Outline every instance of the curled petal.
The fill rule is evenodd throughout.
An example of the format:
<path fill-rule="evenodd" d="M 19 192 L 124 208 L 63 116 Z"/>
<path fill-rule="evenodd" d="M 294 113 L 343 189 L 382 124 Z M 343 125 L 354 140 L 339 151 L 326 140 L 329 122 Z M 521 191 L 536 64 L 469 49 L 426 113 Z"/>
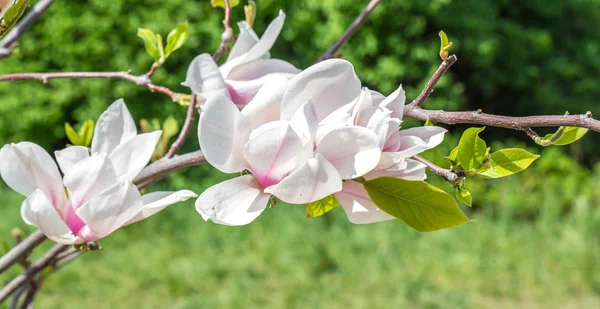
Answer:
<path fill-rule="evenodd" d="M 380 103 L 379 106 L 384 107 L 392 111 L 391 117 L 394 117 L 399 119 L 403 119 L 403 111 L 406 99 L 406 95 L 403 89 L 401 84 L 398 89 L 391 94 Z"/>
<path fill-rule="evenodd" d="M 246 53 L 254 46 L 259 42 L 259 38 L 252 28 L 246 21 L 242 21 L 237 23 L 240 30 L 238 37 L 228 56 L 226 62 L 228 62 Z"/>
<path fill-rule="evenodd" d="M 226 80 L 243 81 L 257 79 L 269 74 L 278 73 L 287 77 L 292 77 L 301 71 L 290 63 L 279 59 L 261 59 L 240 65 L 231 71 Z"/>
<path fill-rule="evenodd" d="M 90 200 L 76 210 L 76 214 L 84 221 L 89 228 L 101 237 L 104 237 L 121 227 L 135 216 L 142 211 L 143 205 L 139 192 L 133 183 L 125 181 L 113 185 Z"/>
<path fill-rule="evenodd" d="M 309 100 L 303 104 L 301 108 L 293 115 L 289 122 L 291 126 L 301 139 L 303 144 L 307 146 L 312 154 L 314 142 L 317 131 L 318 125 L 318 120 L 316 114 L 316 112 L 311 100 Z"/>
<path fill-rule="evenodd" d="M 376 107 L 371 114 L 367 123 L 366 128 L 372 130 L 377 136 L 379 148 L 383 149 L 385 144 L 388 131 L 390 123 L 390 116 L 391 112 L 385 108 L 380 107 Z"/>
<path fill-rule="evenodd" d="M 222 96 L 216 96 L 207 100 L 200 118 L 198 129 L 198 135 L 201 148 L 208 162 L 216 168 L 225 173 L 232 173 L 241 171 L 248 167 L 242 153 L 243 146 L 247 142 L 249 134 L 249 126 L 246 120 L 234 104 L 228 99 Z"/>
<path fill-rule="evenodd" d="M 88 158 L 80 161 L 71 168 L 68 174 L 64 176 L 63 182 L 68 191 L 71 203 L 73 208 L 77 209 L 85 203 L 117 182 L 117 177 L 113 166 L 111 162 L 105 154 L 95 154 Z"/>
<path fill-rule="evenodd" d="M 361 89 L 361 83 L 355 73 L 351 63 L 341 59 L 330 59 L 318 63 L 301 72 L 291 79 L 289 87 L 282 100 L 281 119 L 285 120 L 290 119 L 293 115 L 308 99 L 312 99 L 315 106 L 317 115 L 319 120 L 325 119 L 329 114 L 345 105 L 353 102 L 360 95 Z"/>
<path fill-rule="evenodd" d="M 388 214 L 377 207 L 370 198 L 363 185 L 354 181 L 345 181 L 343 185 L 342 191 L 334 194 L 346 213 L 350 222 L 357 224 L 366 224 L 391 220 L 396 218 Z"/>
<path fill-rule="evenodd" d="M 383 152 L 380 161 L 375 169 L 375 170 L 379 170 L 396 169 L 394 170 L 405 169 L 407 166 L 407 159 L 400 155 L 396 153 L 392 152 Z"/>
<path fill-rule="evenodd" d="M 366 126 L 367 122 L 369 121 L 370 117 L 376 109 L 373 108 L 373 102 L 371 92 L 366 87 L 361 90 L 360 95 L 356 100 L 353 108 L 352 115 L 353 123 L 356 125 Z M 365 109 L 370 111 L 368 113 L 364 113 Z"/>
<path fill-rule="evenodd" d="M 402 155 L 408 158 L 418 154 L 426 150 L 431 149 L 443 142 L 444 134 L 448 131 L 442 127 L 430 126 L 425 127 L 418 127 L 401 130 L 398 134 L 400 141 L 400 146 L 398 150 Z"/>
<path fill-rule="evenodd" d="M 280 181 L 289 172 L 309 159 L 303 156 L 303 145 L 301 140 L 288 122 L 280 121 L 265 124 L 253 131 L 250 135 L 249 140 L 244 149 L 244 156 L 250 166 L 252 172 L 256 178 L 263 187 L 267 187 Z"/>
<path fill-rule="evenodd" d="M 345 127 L 333 130 L 322 138 L 315 151 L 321 154 L 336 167 L 343 179 L 350 179 L 362 176 L 376 167 L 380 159 L 381 151 L 378 144 L 377 137 L 371 130 L 361 127 Z"/>
<path fill-rule="evenodd" d="M 63 174 L 67 174 L 74 165 L 80 161 L 89 157 L 89 151 L 87 147 L 81 146 L 73 146 L 64 149 L 60 151 L 55 151 L 55 156 L 59 166 L 63 173 Z"/>
<path fill-rule="evenodd" d="M 150 160 L 162 133 L 161 130 L 138 135 L 133 138 L 127 143 L 119 145 L 109 156 L 119 181 L 127 180 L 131 181 L 137 176 Z"/>
<path fill-rule="evenodd" d="M 157 213 L 170 205 L 188 200 L 188 199 L 198 197 L 195 193 L 189 190 L 181 190 L 176 192 L 162 191 L 149 193 L 142 196 L 141 197 L 143 203 L 143 207 L 142 211 L 135 216 L 124 225 L 128 225 L 139 221 L 149 217 Z"/>
<path fill-rule="evenodd" d="M 267 205 L 270 195 L 264 193 L 261 186 L 255 178 L 251 175 L 246 175 L 231 179 L 213 186 L 204 191 L 196 201 L 196 209 L 205 220 L 210 220 L 216 223 L 221 224 L 234 226 L 245 225 L 251 222 L 263 212 Z"/>
<path fill-rule="evenodd" d="M 254 129 L 265 123 L 277 120 L 279 119 L 281 100 L 289 80 L 283 76 L 279 75 L 272 75 L 266 79 L 265 83 L 259 90 L 251 101 L 242 109 L 241 114 L 247 119 L 251 129 Z"/>
<path fill-rule="evenodd" d="M 21 216 L 23 217 L 24 221 L 37 227 L 49 238 L 56 242 L 64 244 L 75 244 L 76 238 L 68 227 L 52 204 L 41 190 L 36 190 L 23 201 L 21 208 Z"/>
<path fill-rule="evenodd" d="M 118 145 L 126 142 L 138 134 L 134 121 L 123 100 L 119 99 L 112 104 L 99 118 L 96 125 L 93 139 L 91 145 L 91 149 L 92 153 L 101 153 L 110 154 Z"/>
<path fill-rule="evenodd" d="M 254 79 L 245 81 L 226 80 L 227 86 L 232 101 L 237 105 L 239 109 L 244 109 L 246 105 L 250 103 L 267 82 L 269 80 L 277 78 L 278 79 L 285 79 L 287 80 L 294 75 L 287 74 L 273 73 Z"/>
<path fill-rule="evenodd" d="M 426 166 L 418 161 L 411 159 L 405 159 L 402 163 L 391 167 L 387 169 L 374 170 L 364 176 L 368 180 L 383 177 L 394 177 L 409 180 L 421 181 L 426 179 Z"/>
<path fill-rule="evenodd" d="M 319 200 L 341 190 L 342 188 L 342 180 L 335 167 L 322 156 L 318 153 L 315 158 L 309 159 L 308 161 L 278 183 L 265 189 L 265 192 L 273 195 L 285 202 L 295 204 L 303 204 Z"/>
<path fill-rule="evenodd" d="M 209 54 L 201 54 L 192 60 L 188 68 L 186 75 L 186 79 L 183 85 L 191 88 L 193 92 L 201 96 L 205 99 L 218 95 L 224 96 L 229 98 L 230 96 L 224 80 L 217 66 L 217 65 Z"/>

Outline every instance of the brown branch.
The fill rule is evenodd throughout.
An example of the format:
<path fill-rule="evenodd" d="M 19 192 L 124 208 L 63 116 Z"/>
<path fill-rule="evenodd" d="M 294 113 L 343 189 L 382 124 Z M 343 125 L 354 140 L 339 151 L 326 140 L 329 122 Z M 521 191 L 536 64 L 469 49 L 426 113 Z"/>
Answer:
<path fill-rule="evenodd" d="M 433 91 L 435 86 L 440 79 L 447 70 L 457 61 L 457 57 L 455 55 L 451 55 L 445 60 L 441 64 L 417 98 L 409 104 L 409 106 L 416 107 L 421 107 L 426 98 L 430 96 Z"/>
<path fill-rule="evenodd" d="M 220 44 L 217 50 L 213 55 L 213 59 L 215 62 L 219 60 L 220 57 L 224 54 L 227 49 L 227 44 L 234 40 L 234 34 L 232 29 L 230 26 L 231 12 L 231 8 L 229 0 L 224 0 L 225 8 L 225 14 L 223 22 L 224 30 L 222 34 L 222 39 Z"/>
<path fill-rule="evenodd" d="M 134 179 L 134 183 L 141 189 L 163 178 L 174 171 L 204 163 L 206 161 L 202 153 L 200 150 L 168 159 L 162 159 L 155 162 L 148 166 Z"/>
<path fill-rule="evenodd" d="M 52 4 L 55 0 L 40 0 L 28 14 L 19 21 L 4 37 L 0 42 L 0 58 L 8 57 L 12 51 L 15 47 L 18 40 L 41 16 Z"/>
<path fill-rule="evenodd" d="M 412 157 L 414 159 L 426 165 L 429 169 L 449 182 L 454 184 L 463 177 L 467 175 L 462 171 L 454 171 L 440 167 L 422 157 L 417 155 Z"/>
<path fill-rule="evenodd" d="M 13 248 L 6 254 L 0 257 L 0 274 L 4 272 L 14 264 L 20 261 L 27 255 L 36 247 L 47 239 L 42 232 L 38 230 L 33 233 L 28 237 Z"/>
<path fill-rule="evenodd" d="M 365 21 L 369 15 L 382 0 L 371 0 L 366 7 L 350 26 L 337 42 L 334 43 L 327 51 L 318 61 L 318 62 L 329 59 L 335 57 L 335 53 L 340 49 L 345 42 L 349 40 Z"/>
<path fill-rule="evenodd" d="M 192 93 L 192 97 L 189 104 L 184 124 L 175 142 L 171 146 L 168 152 L 165 156 L 168 159 L 172 158 L 183 145 L 189 133 L 193 123 L 195 116 L 196 99 L 196 95 Z"/>

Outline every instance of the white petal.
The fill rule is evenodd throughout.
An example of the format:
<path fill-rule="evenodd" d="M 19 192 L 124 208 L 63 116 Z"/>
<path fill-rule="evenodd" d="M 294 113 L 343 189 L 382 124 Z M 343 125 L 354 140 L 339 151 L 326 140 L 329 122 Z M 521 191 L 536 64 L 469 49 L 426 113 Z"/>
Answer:
<path fill-rule="evenodd" d="M 380 159 L 381 153 L 377 140 L 377 136 L 372 131 L 362 127 L 346 127 L 333 130 L 324 137 L 317 146 L 316 152 L 321 154 L 336 167 L 343 179 L 350 179 L 362 176 L 376 167 Z"/>
<path fill-rule="evenodd" d="M 238 66 L 245 63 L 262 58 L 271 48 L 275 42 L 283 26 L 285 15 L 281 10 L 279 16 L 272 21 L 263 34 L 261 38 L 248 52 L 228 61 L 219 68 L 223 76 L 227 78 L 231 71 Z"/>
<path fill-rule="evenodd" d="M 55 156 L 58 163 L 63 173 L 63 174 L 67 174 L 74 165 L 80 161 L 89 157 L 89 151 L 87 147 L 81 146 L 73 146 L 64 149 L 60 151 L 55 151 Z"/>
<path fill-rule="evenodd" d="M 367 122 L 369 121 L 370 117 L 375 109 L 374 110 L 373 103 L 371 93 L 368 88 L 364 87 L 361 92 L 355 103 L 353 108 L 352 115 L 353 123 L 356 125 L 366 126 Z M 368 113 L 363 113 L 366 109 L 373 110 Z"/>
<path fill-rule="evenodd" d="M 341 190 L 342 188 L 342 180 L 335 167 L 322 156 L 318 153 L 315 158 L 310 159 L 304 164 L 290 174 L 277 184 L 266 188 L 265 192 L 273 195 L 285 202 L 295 204 L 303 204 L 319 200 Z"/>
<path fill-rule="evenodd" d="M 122 226 L 142 210 L 143 204 L 139 192 L 133 183 L 125 181 L 116 184 L 105 190 L 76 210 L 77 215 L 84 221 L 89 228 L 103 237 L 111 233 Z"/>
<path fill-rule="evenodd" d="M 41 190 L 37 190 L 26 198 L 22 204 L 21 209 L 21 214 L 26 223 L 36 226 L 48 237 L 57 242 L 64 244 L 73 244 L 75 241 L 75 237 L 52 204 Z"/>
<path fill-rule="evenodd" d="M 227 62 L 231 61 L 231 60 L 244 54 L 250 50 L 254 46 L 258 43 L 259 39 L 257 35 L 252 28 L 246 21 L 242 21 L 237 23 L 240 30 L 238 37 L 235 42 L 235 43 L 230 52 L 226 61 Z"/>
<path fill-rule="evenodd" d="M 206 99 L 216 95 L 220 95 L 230 98 L 229 93 L 223 77 L 222 76 L 218 68 L 211 55 L 205 53 L 200 55 L 193 59 L 188 68 L 186 75 L 186 79 L 183 85 L 191 88 L 192 91 L 198 95 Z"/>
<path fill-rule="evenodd" d="M 279 75 L 271 75 L 265 82 L 265 83 L 251 101 L 242 109 L 241 114 L 247 119 L 251 129 L 254 129 L 265 123 L 279 119 L 281 100 L 289 80 L 283 76 Z"/>
<path fill-rule="evenodd" d="M 301 108 L 293 115 L 289 122 L 291 126 L 301 139 L 304 145 L 309 144 L 311 153 L 313 150 L 315 137 L 317 132 L 318 125 L 319 125 L 314 105 L 313 105 L 311 99 L 303 104 Z"/>
<path fill-rule="evenodd" d="M 269 74 L 278 73 L 287 76 L 292 77 L 300 72 L 300 70 L 290 63 L 279 59 L 262 59 L 258 60 L 255 60 L 238 66 L 230 72 L 227 78 L 228 81 L 234 80 L 235 81 L 246 81 L 260 78 Z"/>
<path fill-rule="evenodd" d="M 268 80 L 276 78 L 281 79 L 285 79 L 287 80 L 293 76 L 289 74 L 272 73 L 258 78 L 245 81 L 241 81 L 229 80 L 226 81 L 230 96 L 232 101 L 242 109 L 254 99 L 258 92 L 265 84 Z"/>
<path fill-rule="evenodd" d="M 389 123 L 391 111 L 384 108 L 379 107 L 374 110 L 367 123 L 366 128 L 374 132 L 377 136 L 378 140 L 378 144 L 381 149 L 384 147 L 389 127 Z"/>
<path fill-rule="evenodd" d="M 142 211 L 135 216 L 124 225 L 128 225 L 139 221 L 149 217 L 157 213 L 170 205 L 188 200 L 188 199 L 197 197 L 197 194 L 189 190 L 181 190 L 176 192 L 162 191 L 154 192 L 146 194 L 141 197 L 143 203 L 143 207 Z"/>
<path fill-rule="evenodd" d="M 404 90 L 400 84 L 399 88 L 382 101 L 379 105 L 382 107 L 385 107 L 392 111 L 392 115 L 390 116 L 401 119 L 403 118 L 403 111 L 406 99 L 406 95 Z"/>
<path fill-rule="evenodd" d="M 40 189 L 50 200 L 54 205 L 63 205 L 66 200 L 62 184 L 62 180 L 56 164 L 48 153 L 42 148 L 34 143 L 26 142 L 20 142 L 22 143 L 6 145 L 0 150 L 0 173 L 6 184 L 14 190 L 23 195 L 27 196 L 33 193 L 36 189 Z"/>
<path fill-rule="evenodd" d="M 109 157 L 116 173 L 118 181 L 128 180 L 132 181 L 147 164 L 151 158 L 162 133 L 160 130 L 148 133 L 137 135 L 128 142 L 120 145 L 112 151 Z"/>
<path fill-rule="evenodd" d="M 405 159 L 404 163 L 388 168 L 389 169 L 374 170 L 363 176 L 368 180 L 383 177 L 392 177 L 399 178 L 407 180 L 411 180 L 420 181 L 426 179 L 426 166 L 418 161 L 411 159 Z"/>
<path fill-rule="evenodd" d="M 286 174 L 306 161 L 308 158 L 303 155 L 303 145 L 301 140 L 288 122 L 280 121 L 265 124 L 253 131 L 250 135 L 249 141 L 244 148 L 244 156 L 251 168 L 252 173 L 263 187 L 267 187 L 280 181 Z"/>
<path fill-rule="evenodd" d="M 380 161 L 375 169 L 375 170 L 379 170 L 396 169 L 396 170 L 405 169 L 407 166 L 407 159 L 397 153 L 393 152 L 383 152 Z"/>
<path fill-rule="evenodd" d="M 318 120 L 322 120 L 332 112 L 347 104 L 352 102 L 360 95 L 361 89 L 361 83 L 355 73 L 351 63 L 341 59 L 330 59 L 318 63 L 301 72 L 291 80 L 288 90 L 284 96 L 282 102 L 282 112 L 281 119 L 290 119 L 299 107 L 311 97 L 317 113 Z"/>
<path fill-rule="evenodd" d="M 315 141 L 318 145 L 322 139 L 326 135 L 333 130 L 344 127 L 353 125 L 353 120 L 351 115 L 353 107 L 356 102 L 351 102 L 334 111 L 330 114 L 324 119 L 319 122 L 317 130 L 315 137 Z"/>
<path fill-rule="evenodd" d="M 91 149 L 92 153 L 103 153 L 108 154 L 120 144 L 127 142 L 130 139 L 137 135 L 137 130 L 134 121 L 123 100 L 119 99 L 112 104 L 99 118 L 96 124 L 94 135 L 91 145 Z"/>
<path fill-rule="evenodd" d="M 362 185 L 354 181 L 345 181 L 343 185 L 343 191 L 334 194 L 346 213 L 350 222 L 357 224 L 366 224 L 396 219 L 394 217 L 381 210 L 375 205 Z"/>
<path fill-rule="evenodd" d="M 196 201 L 196 209 L 202 216 L 206 220 L 210 220 L 216 223 L 227 225 L 236 226 L 248 224 L 258 217 L 266 208 L 270 195 L 263 193 L 262 188 L 256 179 L 251 175 L 245 175 L 228 180 L 213 186 L 204 191 Z"/>
<path fill-rule="evenodd" d="M 400 146 L 398 150 L 404 156 L 408 158 L 418 154 L 426 150 L 431 149 L 438 145 L 443 141 L 444 135 L 447 131 L 447 130 L 441 127 L 431 126 L 426 126 L 424 127 L 418 127 L 401 130 L 398 134 L 400 141 Z"/>
<path fill-rule="evenodd" d="M 117 182 L 117 177 L 111 162 L 105 154 L 96 154 L 75 164 L 65 176 L 63 181 L 68 191 L 73 208 L 77 209 L 85 203 Z"/>
<path fill-rule="evenodd" d="M 243 157 L 242 149 L 248 139 L 249 131 L 249 127 L 246 120 L 234 104 L 228 99 L 222 96 L 211 97 L 206 103 L 203 112 L 200 117 L 198 132 L 200 146 L 208 162 L 216 168 L 223 172 L 228 173 L 238 172 L 247 168 L 247 164 Z"/>

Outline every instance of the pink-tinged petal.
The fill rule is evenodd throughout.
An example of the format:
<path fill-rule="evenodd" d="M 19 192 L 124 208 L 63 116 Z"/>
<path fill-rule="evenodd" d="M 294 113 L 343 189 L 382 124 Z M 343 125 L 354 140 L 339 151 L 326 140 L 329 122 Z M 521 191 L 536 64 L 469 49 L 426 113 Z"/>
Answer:
<path fill-rule="evenodd" d="M 215 62 L 210 54 L 201 54 L 192 60 L 188 68 L 186 75 L 186 79 L 183 85 L 189 87 L 195 93 L 205 99 L 208 99 L 214 96 L 219 95 L 227 97 L 230 97 L 226 84 Z"/>
<path fill-rule="evenodd" d="M 372 100 L 373 105 L 379 106 L 386 98 L 385 96 L 378 92 L 370 89 Z"/>
<path fill-rule="evenodd" d="M 354 181 L 344 181 L 342 192 L 335 193 L 334 195 L 346 213 L 350 222 L 357 224 L 367 224 L 384 221 L 393 220 L 396 218 L 378 208 L 373 202 L 364 188 L 363 185 Z"/>
<path fill-rule="evenodd" d="M 90 200 L 76 210 L 76 214 L 82 219 L 91 230 L 104 237 L 121 227 L 135 216 L 143 210 L 143 203 L 140 197 L 140 194 L 134 184 L 128 181 L 124 181 L 113 185 Z"/>
<path fill-rule="evenodd" d="M 143 203 L 143 207 L 142 211 L 135 216 L 124 225 L 128 225 L 139 221 L 149 217 L 155 214 L 169 206 L 173 204 L 185 201 L 191 198 L 196 198 L 197 194 L 189 190 L 181 190 L 176 192 L 162 191 L 149 193 L 142 196 L 141 197 Z"/>
<path fill-rule="evenodd" d="M 361 127 L 346 127 L 333 130 L 324 137 L 317 146 L 316 152 L 321 154 L 336 167 L 343 179 L 350 179 L 362 176 L 376 167 L 380 159 L 381 153 L 377 140 L 377 136 L 371 130 Z"/>
<path fill-rule="evenodd" d="M 366 128 L 374 132 L 377 136 L 378 140 L 378 144 L 381 149 L 383 149 L 385 144 L 388 131 L 389 127 L 390 117 L 391 111 L 387 110 L 386 108 L 376 107 L 372 114 L 371 114 L 367 123 Z"/>
<path fill-rule="evenodd" d="M 148 133 L 137 135 L 128 142 L 119 146 L 113 150 L 109 157 L 116 173 L 118 181 L 130 180 L 131 181 L 135 178 L 148 163 L 150 160 L 162 133 L 160 130 Z"/>
<path fill-rule="evenodd" d="M 20 142 L 22 143 L 6 145 L 0 150 L 0 174 L 7 185 L 20 194 L 27 196 L 39 189 L 46 195 L 52 204 L 57 205 L 64 205 L 67 199 L 65 195 L 60 174 L 56 164 L 45 150 L 36 144 L 28 142 Z"/>
<path fill-rule="evenodd" d="M 316 134 L 315 139 L 316 144 L 320 143 L 323 137 L 333 130 L 339 128 L 353 125 L 353 120 L 351 115 L 353 107 L 355 103 L 354 101 L 339 108 L 330 114 L 324 119 L 319 122 Z"/>
<path fill-rule="evenodd" d="M 408 158 L 418 154 L 426 150 L 434 148 L 441 143 L 447 130 L 441 127 L 431 126 L 427 126 L 423 127 L 418 127 L 402 130 L 398 134 L 400 141 L 400 146 L 398 150 L 404 156 Z"/>
<path fill-rule="evenodd" d="M 246 225 L 256 219 L 266 208 L 270 195 L 264 193 L 262 187 L 253 175 L 244 175 L 215 185 L 204 191 L 196 201 L 195 205 L 197 210 L 205 220 L 210 220 L 216 223 L 233 226 Z"/>
<path fill-rule="evenodd" d="M 361 83 L 357 76 L 351 63 L 341 59 L 330 59 L 318 63 L 308 68 L 292 78 L 289 87 L 282 100 L 281 119 L 285 120 L 290 119 L 293 115 L 308 99 L 312 99 L 319 120 L 325 119 L 329 114 L 345 105 L 354 101 L 360 95 L 361 89 Z"/>
<path fill-rule="evenodd" d="M 383 152 L 397 152 L 400 147 L 400 138 L 399 133 L 400 132 L 396 131 L 390 136 L 389 136 L 385 143 L 383 148 Z"/>
<path fill-rule="evenodd" d="M 303 204 L 319 200 L 341 190 L 342 188 L 342 180 L 335 167 L 322 156 L 318 153 L 315 158 L 309 159 L 308 161 L 278 183 L 265 189 L 264 191 L 273 195 L 285 202 L 295 204 Z"/>
<path fill-rule="evenodd" d="M 228 62 L 246 53 L 254 46 L 259 42 L 259 38 L 252 28 L 246 21 L 242 21 L 237 23 L 240 30 L 238 37 L 228 56 L 226 62 Z"/>
<path fill-rule="evenodd" d="M 226 82 L 229 93 L 232 101 L 242 109 L 254 99 L 260 89 L 264 86 L 267 81 L 275 78 L 282 79 L 288 79 L 294 76 L 286 73 L 272 73 L 255 79 L 244 81 L 227 80 Z"/>
<path fill-rule="evenodd" d="M 289 122 L 291 126 L 300 138 L 301 138 L 303 145 L 307 145 L 311 153 L 314 149 L 314 143 L 317 130 L 319 123 L 316 114 L 315 108 L 310 99 L 302 105 L 302 106 L 292 117 Z"/>
<path fill-rule="evenodd" d="M 267 187 L 280 181 L 288 173 L 309 159 L 303 156 L 303 145 L 301 140 L 288 122 L 280 121 L 265 124 L 253 131 L 250 135 L 249 141 L 244 148 L 244 156 L 249 165 L 254 176 L 263 187 Z"/>
<path fill-rule="evenodd" d="M 198 135 L 201 149 L 209 163 L 221 171 L 227 173 L 232 173 L 241 171 L 249 167 L 243 157 L 243 148 L 248 139 L 249 133 L 249 127 L 248 123 L 239 110 L 230 100 L 222 96 L 216 96 L 207 100 L 200 118 L 198 129 Z"/>
<path fill-rule="evenodd" d="M 65 176 L 63 182 L 68 191 L 70 200 L 73 208 L 77 209 L 85 203 L 117 182 L 117 176 L 111 162 L 105 154 L 96 154 L 75 164 Z"/>
<path fill-rule="evenodd" d="M 369 121 L 370 117 L 376 109 L 373 106 L 372 98 L 370 90 L 368 88 L 364 87 L 361 92 L 354 105 L 352 112 L 352 118 L 355 125 L 366 126 L 367 122 Z M 366 109 L 370 111 L 368 113 L 364 113 Z"/>
<path fill-rule="evenodd" d="M 391 137 L 392 139 L 392 135 L 397 135 L 401 125 L 402 122 L 403 121 L 398 118 L 389 118 L 388 123 L 388 130 L 386 136 L 386 144 L 387 146 L 387 142 Z"/>
<path fill-rule="evenodd" d="M 380 161 L 377 166 L 374 170 L 385 170 L 390 169 L 399 170 L 407 168 L 407 159 L 397 153 L 391 152 L 382 153 Z"/>
<path fill-rule="evenodd" d="M 283 26 L 285 18 L 283 11 L 279 11 L 279 16 L 272 21 L 263 34 L 260 40 L 247 52 L 239 56 L 228 61 L 220 67 L 221 74 L 227 79 L 231 71 L 238 66 L 264 57 L 269 51 L 274 44 Z"/>
<path fill-rule="evenodd" d="M 69 228 L 63 220 L 53 205 L 41 190 L 37 190 L 24 200 L 21 207 L 21 215 L 26 222 L 37 227 L 49 238 L 56 242 L 64 244 L 73 244 L 75 241 L 75 237 Z"/>
<path fill-rule="evenodd" d="M 101 114 L 96 124 L 94 134 L 91 145 L 91 153 L 103 153 L 108 154 L 119 145 L 126 142 L 138 134 L 134 121 L 123 100 L 119 99 L 112 104 L 106 111 Z"/>
<path fill-rule="evenodd" d="M 260 78 L 266 75 L 277 73 L 292 77 L 300 72 L 300 70 L 290 63 L 279 59 L 260 59 L 240 65 L 233 69 L 226 79 L 229 81 L 246 81 Z"/>
<path fill-rule="evenodd" d="M 89 151 L 87 147 L 81 146 L 73 146 L 64 149 L 60 151 L 55 151 L 55 156 L 59 166 L 63 173 L 63 174 L 67 174 L 74 165 L 80 161 L 89 157 Z"/>
<path fill-rule="evenodd" d="M 394 166 L 385 170 L 374 170 L 363 176 L 368 180 L 383 177 L 394 177 L 409 180 L 421 181 L 426 179 L 426 166 L 418 161 L 411 159 L 405 159 L 404 164 Z"/>
<path fill-rule="evenodd" d="M 380 103 L 379 106 L 384 107 L 392 111 L 391 116 L 399 119 L 403 119 L 403 111 L 406 99 L 406 95 L 403 89 L 401 84 L 398 89 L 391 94 Z"/>
<path fill-rule="evenodd" d="M 247 119 L 251 129 L 254 129 L 265 123 L 273 121 L 279 120 L 281 100 L 289 80 L 283 76 L 279 75 L 271 75 L 265 82 L 265 83 L 259 90 L 251 101 L 242 109 L 241 114 Z"/>

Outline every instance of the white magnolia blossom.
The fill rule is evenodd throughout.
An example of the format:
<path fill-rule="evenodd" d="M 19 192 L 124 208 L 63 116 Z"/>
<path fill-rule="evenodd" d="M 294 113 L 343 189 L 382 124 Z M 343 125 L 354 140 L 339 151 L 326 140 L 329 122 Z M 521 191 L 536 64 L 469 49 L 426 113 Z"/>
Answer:
<path fill-rule="evenodd" d="M 275 42 L 283 26 L 285 15 L 281 10 L 279 16 L 272 21 L 260 39 L 248 23 L 244 21 L 238 23 L 240 33 L 225 63 L 219 67 L 209 54 L 201 54 L 192 61 L 188 69 L 186 79 L 183 85 L 190 87 L 192 91 L 202 98 L 207 99 L 215 95 L 221 95 L 230 99 L 241 109 L 252 100 L 262 86 L 270 79 L 286 80 L 292 77 L 300 71 L 290 63 L 279 59 L 270 59 L 269 51 Z"/>
<path fill-rule="evenodd" d="M 208 162 L 223 172 L 232 173 L 247 170 L 251 173 L 213 186 L 200 195 L 195 206 L 204 219 L 227 225 L 240 225 L 250 223 L 266 208 L 270 195 L 289 203 L 300 204 L 316 201 L 334 193 L 352 223 L 371 223 L 395 218 L 376 207 L 361 184 L 350 179 L 360 177 L 367 179 L 388 176 L 412 180 L 424 180 L 426 166 L 409 158 L 442 142 L 446 130 L 439 127 L 423 127 L 400 130 L 405 94 L 401 87 L 388 97 L 362 87 L 350 62 L 338 59 L 331 59 L 309 67 L 284 84 L 273 79 L 264 84 L 256 96 L 241 112 L 227 98 L 220 96 L 207 102 L 200 120 L 199 131 L 200 144 Z"/>
<path fill-rule="evenodd" d="M 55 152 L 57 165 L 49 154 L 42 148 L 34 143 L 26 142 L 5 145 L 0 151 L 0 174 L 9 187 L 27 197 L 21 207 L 21 215 L 27 223 L 37 226 L 48 238 L 63 244 L 78 244 L 99 239 L 126 225 L 139 221 L 152 215 L 172 204 L 198 196 L 189 190 L 183 190 L 176 192 L 154 192 L 141 196 L 132 181 L 149 161 L 160 136 L 160 131 L 138 135 L 133 119 L 122 100 L 117 100 L 98 119 L 92 143 L 91 155 L 86 147 L 76 146 Z M 58 166 L 65 176 L 62 178 Z"/>

